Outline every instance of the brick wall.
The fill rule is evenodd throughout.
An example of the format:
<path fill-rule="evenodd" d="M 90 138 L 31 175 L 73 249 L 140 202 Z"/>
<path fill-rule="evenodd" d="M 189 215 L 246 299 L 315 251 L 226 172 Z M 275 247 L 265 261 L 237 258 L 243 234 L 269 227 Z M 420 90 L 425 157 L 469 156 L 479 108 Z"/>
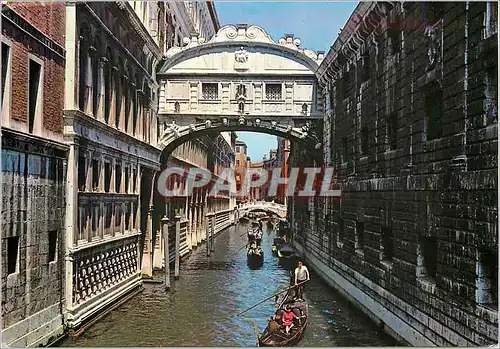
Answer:
<path fill-rule="evenodd" d="M 328 67 L 337 75 L 334 80 L 323 81 L 323 87 L 333 86 L 332 115 L 325 121 L 325 130 L 331 137 L 331 147 L 325 147 L 325 157 L 329 152 L 342 184 L 343 199 L 294 203 L 298 244 L 304 248 L 317 266 L 351 279 L 351 284 L 382 304 L 420 334 L 415 337 L 399 332 L 400 339 L 413 344 L 460 345 L 486 345 L 496 342 L 498 333 L 497 301 L 483 295 L 497 293 L 496 282 L 498 253 L 497 200 L 497 58 L 497 34 L 486 37 L 483 26 L 487 3 L 406 3 L 393 7 L 382 4 L 365 14 L 375 26 L 362 43 L 333 47 L 334 64 Z M 346 38 L 361 27 L 347 24 L 344 29 Z M 364 301 L 355 300 L 366 308 Z M 295 162 L 303 161 L 295 155 Z M 482 279 L 490 279 L 482 286 Z"/>
<path fill-rule="evenodd" d="M 29 53 L 43 62 L 43 123 L 44 129 L 62 134 L 62 111 L 64 103 L 64 59 L 55 54 L 37 41 L 7 20 L 2 20 L 2 35 L 12 43 L 11 54 L 12 80 L 11 89 L 12 93 L 11 118 L 18 121 L 27 122 L 28 114 L 28 83 Z M 64 47 L 65 21 L 65 5 L 61 3 L 33 4 L 23 3 L 12 3 L 7 6 L 42 33 L 60 45 Z"/>

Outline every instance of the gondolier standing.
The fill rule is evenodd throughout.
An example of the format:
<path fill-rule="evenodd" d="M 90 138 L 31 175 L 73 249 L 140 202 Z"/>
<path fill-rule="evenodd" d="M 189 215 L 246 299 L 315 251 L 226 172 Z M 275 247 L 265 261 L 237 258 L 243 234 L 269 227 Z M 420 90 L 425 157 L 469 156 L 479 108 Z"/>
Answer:
<path fill-rule="evenodd" d="M 297 269 L 296 267 L 294 275 L 295 277 L 295 298 L 302 299 L 303 297 L 303 293 L 305 285 L 305 281 L 309 281 L 310 279 L 310 275 L 308 269 L 299 259 Z"/>

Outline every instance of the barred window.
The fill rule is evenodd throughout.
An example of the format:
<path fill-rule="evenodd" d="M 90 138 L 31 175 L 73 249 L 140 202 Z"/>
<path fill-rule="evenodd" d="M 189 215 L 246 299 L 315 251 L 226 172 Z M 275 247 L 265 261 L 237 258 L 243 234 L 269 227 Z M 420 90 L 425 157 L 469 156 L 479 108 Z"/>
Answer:
<path fill-rule="evenodd" d="M 202 91 L 203 99 L 210 100 L 217 100 L 218 98 L 218 84 L 216 83 L 203 83 L 202 86 Z"/>
<path fill-rule="evenodd" d="M 498 20 L 497 16 L 498 10 L 498 4 L 495 0 L 494 2 L 491 1 L 486 3 L 486 10 L 484 14 L 484 18 L 483 25 L 484 29 L 483 38 L 487 38 L 494 34 L 498 32 Z"/>
<path fill-rule="evenodd" d="M 282 88 L 281 84 L 266 84 L 266 99 L 271 100 L 281 100 L 282 98 Z"/>

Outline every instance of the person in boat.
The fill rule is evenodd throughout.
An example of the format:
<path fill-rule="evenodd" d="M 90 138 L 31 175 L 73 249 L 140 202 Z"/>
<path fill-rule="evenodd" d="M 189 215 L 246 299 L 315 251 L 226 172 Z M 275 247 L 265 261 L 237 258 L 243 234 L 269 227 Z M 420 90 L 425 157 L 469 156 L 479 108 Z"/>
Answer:
<path fill-rule="evenodd" d="M 293 320 L 297 318 L 298 318 L 292 310 L 290 304 L 287 304 L 281 318 L 283 326 L 285 327 L 285 331 L 288 335 L 291 329 L 294 325 Z"/>
<path fill-rule="evenodd" d="M 279 321 L 280 319 L 279 315 L 275 315 L 273 319 L 273 317 L 270 318 L 268 326 L 269 332 L 270 333 L 274 333 L 278 331 L 279 331 L 280 327 Z"/>
<path fill-rule="evenodd" d="M 262 230 L 258 229 L 254 232 L 254 233 L 256 244 L 257 242 L 257 246 L 260 246 L 261 245 L 262 235 Z"/>
<path fill-rule="evenodd" d="M 295 270 L 294 275 L 295 281 L 294 279 L 295 289 L 295 298 L 298 299 L 302 299 L 305 285 L 305 281 L 309 281 L 310 279 L 310 275 L 308 269 L 299 259 L 297 268 Z"/>

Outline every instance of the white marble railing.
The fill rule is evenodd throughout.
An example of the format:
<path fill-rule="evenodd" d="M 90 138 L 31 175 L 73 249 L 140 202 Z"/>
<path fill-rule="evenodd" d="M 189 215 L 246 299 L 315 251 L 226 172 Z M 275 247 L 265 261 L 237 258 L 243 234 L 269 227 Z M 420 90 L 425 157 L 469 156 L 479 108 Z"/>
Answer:
<path fill-rule="evenodd" d="M 138 235 L 101 244 L 73 252 L 73 289 L 72 300 L 73 306 L 77 306 L 106 291 L 122 281 L 138 273 Z"/>

